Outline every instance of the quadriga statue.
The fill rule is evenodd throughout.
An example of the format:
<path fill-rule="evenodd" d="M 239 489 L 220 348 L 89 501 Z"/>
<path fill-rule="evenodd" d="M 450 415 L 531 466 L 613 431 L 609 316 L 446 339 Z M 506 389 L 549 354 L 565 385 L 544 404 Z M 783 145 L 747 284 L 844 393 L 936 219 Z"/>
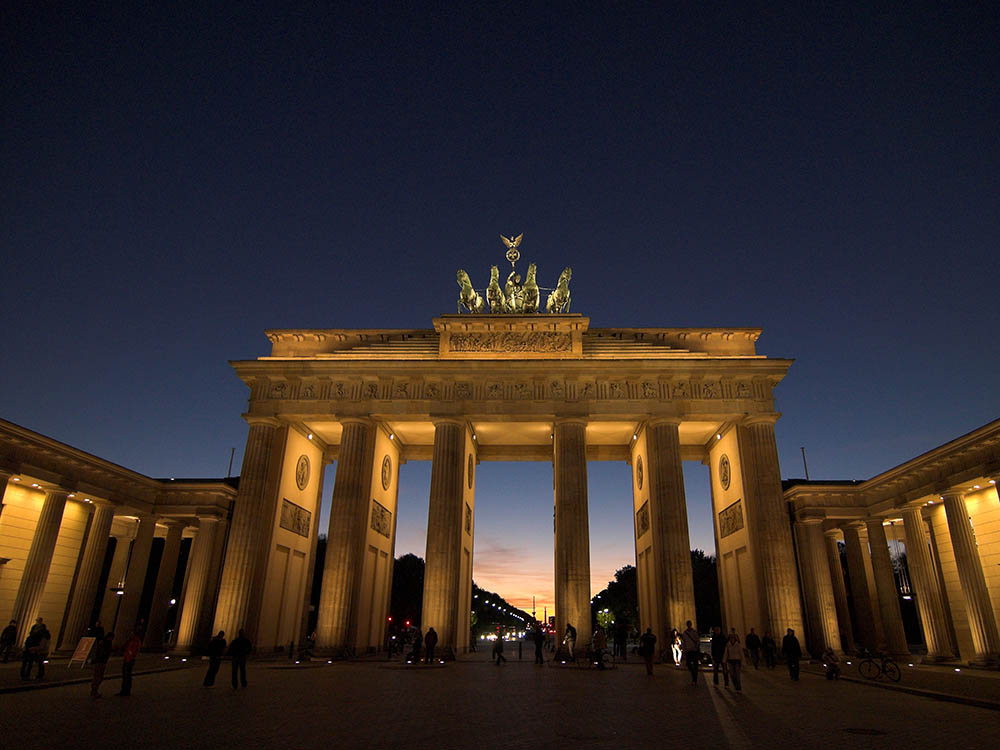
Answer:
<path fill-rule="evenodd" d="M 461 313 L 463 305 L 472 313 L 481 313 L 484 308 L 484 301 L 482 295 L 475 291 L 468 275 L 462 268 L 457 271 L 457 282 L 461 289 L 460 295 L 458 301 L 458 312 Z"/>
<path fill-rule="evenodd" d="M 547 312 L 553 313 L 570 312 L 570 300 L 569 283 L 572 275 L 572 271 L 571 267 L 566 267 L 560 275 L 556 289 L 549 294 L 546 306 Z"/>

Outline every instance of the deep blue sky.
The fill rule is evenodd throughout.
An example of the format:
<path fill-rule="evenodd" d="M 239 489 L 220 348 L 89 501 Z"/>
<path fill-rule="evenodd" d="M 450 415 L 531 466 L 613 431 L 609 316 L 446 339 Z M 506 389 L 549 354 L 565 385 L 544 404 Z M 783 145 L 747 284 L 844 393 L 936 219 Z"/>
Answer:
<path fill-rule="evenodd" d="M 497 234 L 524 232 L 523 259 L 537 262 L 543 286 L 572 264 L 574 308 L 598 326 L 762 325 L 761 352 L 797 360 L 777 394 L 783 417 L 777 429 L 784 476 L 801 476 L 800 445 L 807 446 L 812 477 L 864 478 L 1000 416 L 998 306 L 1000 25 L 995 4 L 867 3 L 850 11 L 825 3 L 799 9 L 703 3 L 667 10 L 655 3 L 564 4 L 562 10 L 471 3 L 459 14 L 445 4 L 304 4 L 292 11 L 249 2 L 223 9 L 175 2 L 78 10 L 4 4 L 0 221 L 4 276 L 0 416 L 151 475 L 210 476 L 224 474 L 232 445 L 243 451 L 245 390 L 226 362 L 267 353 L 269 327 L 427 327 L 434 315 L 455 310 L 454 268 L 466 267 L 481 286 L 490 264 L 504 262 Z M 592 524 L 623 523 L 622 563 L 633 556 L 629 515 L 620 510 L 619 467 L 591 466 Z M 693 544 L 712 548 L 706 513 L 693 515 Z M 415 467 L 407 502 L 426 506 Z M 541 479 L 536 502 L 550 507 L 552 486 Z M 707 491 L 691 480 L 692 506 Z M 420 511 L 407 521 L 419 533 Z"/>

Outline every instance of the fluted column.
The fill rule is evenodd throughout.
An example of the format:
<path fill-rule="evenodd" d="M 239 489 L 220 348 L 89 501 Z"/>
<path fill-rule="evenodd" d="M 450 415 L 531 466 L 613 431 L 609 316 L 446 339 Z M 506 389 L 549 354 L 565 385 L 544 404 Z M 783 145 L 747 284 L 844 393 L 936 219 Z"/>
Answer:
<path fill-rule="evenodd" d="M 69 491 L 61 488 L 47 489 L 15 599 L 11 619 L 17 620 L 18 634 L 16 644 L 21 646 L 36 618 L 47 579 Z"/>
<path fill-rule="evenodd" d="M 866 520 L 875 583 L 886 648 L 893 655 L 899 657 L 910 656 L 899 605 L 899 597 L 891 562 L 887 540 L 881 518 L 875 518 Z"/>
<path fill-rule="evenodd" d="M 115 639 L 115 646 L 119 648 L 124 646 L 137 624 L 140 601 L 143 591 L 156 523 L 155 517 L 150 515 L 140 515 L 139 520 L 124 583 L 124 591 L 122 595 L 117 620 L 114 625 Z"/>
<path fill-rule="evenodd" d="M 255 641 L 271 538 L 277 510 L 277 485 L 280 474 L 283 442 L 287 429 L 273 419 L 251 418 L 237 496 L 235 500 L 215 619 L 214 629 L 234 633 L 244 628 L 251 641 Z"/>
<path fill-rule="evenodd" d="M 214 548 L 215 534 L 220 522 L 214 517 L 199 517 L 198 531 L 192 542 L 192 547 L 188 562 L 188 574 L 181 611 L 175 650 L 189 652 L 196 643 L 198 635 L 198 627 L 202 619 L 203 607 L 207 606 L 206 602 L 209 576 Z"/>
<path fill-rule="evenodd" d="M 100 613 L 100 621 L 107 632 L 114 626 L 115 617 L 120 605 L 120 597 L 113 589 L 123 586 L 133 538 L 133 535 L 115 537 L 116 543 L 105 589 L 103 595 Z"/>
<path fill-rule="evenodd" d="M 686 503 L 678 428 L 680 419 L 655 419 L 646 425 L 646 434 L 650 513 L 650 526 L 655 577 L 653 584 L 653 596 L 661 606 L 658 638 L 663 647 L 668 646 L 668 634 L 673 627 L 682 632 L 688 619 L 697 626 Z"/>
<path fill-rule="evenodd" d="M 867 537 L 862 535 L 866 525 L 860 521 L 847 524 L 843 529 L 854 610 L 857 629 L 856 636 L 860 645 L 870 650 L 876 650 L 882 642 L 874 593 L 870 584 L 870 577 L 866 569 L 869 562 Z"/>
<path fill-rule="evenodd" d="M 801 633 L 803 623 L 794 548 L 792 540 L 788 509 L 781 486 L 780 470 L 774 432 L 774 426 L 779 414 L 749 416 L 739 428 L 740 449 L 744 472 L 748 522 L 762 578 L 760 587 L 767 621 L 763 629 L 768 629 L 777 636 L 790 627 Z"/>
<path fill-rule="evenodd" d="M 906 543 L 907 565 L 916 600 L 929 659 L 949 659 L 954 657 L 942 596 L 935 573 L 921 513 L 921 504 L 904 507 L 902 511 Z"/>
<path fill-rule="evenodd" d="M 352 652 L 356 638 L 358 603 L 366 532 L 369 521 L 367 510 L 369 506 L 374 456 L 375 426 L 370 420 L 354 419 L 344 421 L 337 461 L 317 626 L 317 646 L 346 654 Z"/>
<path fill-rule="evenodd" d="M 842 648 L 848 650 L 854 650 L 854 639 L 843 571 L 838 543 L 839 530 L 835 529 L 824 532 L 826 548 L 827 564 L 830 575 L 840 637 Z"/>
<path fill-rule="evenodd" d="M 183 531 L 186 525 L 183 521 L 170 520 L 165 522 L 167 533 L 159 567 L 149 616 L 147 633 L 143 646 L 148 649 L 157 649 L 163 646 L 163 633 L 175 579 Z"/>
<path fill-rule="evenodd" d="M 554 427 L 555 529 L 555 593 L 557 640 L 561 638 L 569 622 L 577 631 L 577 647 L 582 649 L 590 643 L 591 635 L 589 529 L 585 426 L 585 420 L 565 419 L 556 423 Z"/>
<path fill-rule="evenodd" d="M 464 458 L 465 450 L 465 424 L 458 420 L 436 420 L 435 428 L 426 543 L 426 552 L 421 625 L 425 634 L 431 626 L 436 631 L 442 656 L 453 657 L 457 650 L 461 573 Z"/>
<path fill-rule="evenodd" d="M 62 636 L 61 649 L 74 649 L 77 642 L 89 625 L 97 595 L 97 591 L 104 562 L 115 508 L 110 503 L 95 501 L 92 517 L 85 544 L 83 556 L 70 598 L 71 604 Z"/>
<path fill-rule="evenodd" d="M 804 565 L 803 578 L 809 623 L 808 643 L 815 657 L 821 655 L 828 647 L 838 653 L 842 653 L 842 647 L 832 581 L 826 552 L 821 519 L 807 519 L 796 523 L 796 529 L 800 545 L 799 553 Z"/>
<path fill-rule="evenodd" d="M 944 506 L 963 596 L 965 601 L 975 655 L 968 661 L 979 663 L 994 663 L 1000 650 L 1000 638 L 986 582 L 975 536 L 968 514 L 963 493 L 950 491 L 944 493 Z"/>

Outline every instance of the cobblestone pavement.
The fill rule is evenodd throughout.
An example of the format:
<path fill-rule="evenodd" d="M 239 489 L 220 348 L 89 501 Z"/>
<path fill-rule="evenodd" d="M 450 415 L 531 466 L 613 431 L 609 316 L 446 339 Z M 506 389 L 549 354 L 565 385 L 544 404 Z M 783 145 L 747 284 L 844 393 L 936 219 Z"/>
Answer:
<path fill-rule="evenodd" d="M 418 668 L 372 662 L 292 666 L 279 663 L 250 663 L 248 689 L 235 691 L 229 685 L 229 665 L 225 663 L 215 689 L 201 688 L 202 669 L 188 669 L 136 677 L 132 698 L 113 697 L 118 681 L 105 685 L 104 699 L 90 699 L 87 684 L 0 695 L 0 736 L 5 747 L 44 748 L 49 747 L 154 748 L 242 746 L 268 748 L 404 747 L 408 748 L 537 747 L 631 748 L 680 744 L 687 748 L 813 747 L 884 748 L 891 743 L 906 748 L 992 748 L 1000 718 L 999 712 L 806 675 L 793 684 L 783 670 L 746 673 L 742 694 L 713 686 L 703 673 L 697 687 L 691 687 L 686 672 L 659 665 L 653 678 L 634 663 L 606 671 L 515 663 L 497 667 L 484 660 Z"/>

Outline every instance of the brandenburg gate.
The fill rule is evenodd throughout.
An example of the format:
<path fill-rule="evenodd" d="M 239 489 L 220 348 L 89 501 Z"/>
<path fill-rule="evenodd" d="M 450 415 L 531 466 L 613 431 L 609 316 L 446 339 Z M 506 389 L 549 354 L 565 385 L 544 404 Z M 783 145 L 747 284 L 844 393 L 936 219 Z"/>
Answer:
<path fill-rule="evenodd" d="M 231 363 L 249 390 L 249 432 L 213 625 L 231 634 L 243 627 L 261 651 L 296 640 L 307 614 L 324 464 L 337 461 L 318 616 L 318 650 L 353 655 L 382 647 L 389 601 L 396 529 L 399 467 L 405 461 L 431 460 L 422 625 L 436 629 L 443 652 L 457 655 L 468 648 L 474 545 L 476 469 L 482 461 L 545 461 L 553 463 L 556 620 L 560 634 L 572 622 L 582 645 L 591 639 L 587 461 L 626 461 L 632 466 L 632 502 L 641 627 L 651 627 L 665 646 L 669 629 L 696 620 L 682 461 L 699 461 L 709 466 L 724 619 L 742 634 L 750 626 L 780 634 L 788 627 L 802 630 L 799 586 L 787 505 L 783 497 L 774 432 L 777 414 L 772 391 L 792 362 L 756 354 L 760 328 L 593 328 L 585 315 L 569 312 L 570 269 L 566 269 L 543 307 L 532 263 L 523 282 L 513 269 L 520 238 L 506 239 L 512 270 L 503 289 L 495 266 L 485 296 L 476 291 L 464 270 L 458 273 L 461 312 L 433 318 L 431 329 L 381 330 L 271 330 L 269 355 Z"/>

